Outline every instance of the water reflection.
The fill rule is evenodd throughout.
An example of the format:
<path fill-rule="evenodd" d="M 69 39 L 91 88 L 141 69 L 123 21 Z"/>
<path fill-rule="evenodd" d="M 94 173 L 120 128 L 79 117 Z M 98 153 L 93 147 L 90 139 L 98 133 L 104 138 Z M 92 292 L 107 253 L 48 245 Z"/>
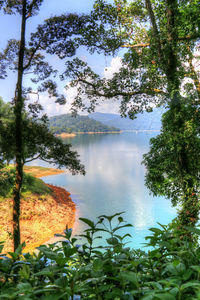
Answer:
<path fill-rule="evenodd" d="M 87 174 L 84 176 L 79 175 L 73 176 L 67 173 L 51 176 L 44 178 L 46 182 L 62 186 L 69 190 L 73 194 L 73 198 L 77 205 L 77 219 L 74 230 L 76 234 L 80 234 L 84 227 L 82 223 L 79 222 L 78 217 L 85 217 L 95 220 L 96 216 L 103 214 L 111 215 L 117 212 L 125 211 L 125 219 L 134 225 L 134 229 L 128 230 L 134 237 L 132 246 L 139 247 L 139 243 L 144 242 L 144 236 L 148 234 L 148 228 L 156 225 L 156 222 L 167 224 L 175 215 L 175 211 L 171 206 L 170 201 L 163 198 L 153 198 L 144 186 L 144 175 L 145 171 L 144 167 L 141 163 L 143 156 L 148 150 L 149 139 L 154 135 L 147 133 L 123 133 L 121 134 L 111 134 L 79 135 L 72 139 L 65 139 L 66 142 L 71 142 L 73 146 L 79 153 L 82 163 L 85 164 Z"/>

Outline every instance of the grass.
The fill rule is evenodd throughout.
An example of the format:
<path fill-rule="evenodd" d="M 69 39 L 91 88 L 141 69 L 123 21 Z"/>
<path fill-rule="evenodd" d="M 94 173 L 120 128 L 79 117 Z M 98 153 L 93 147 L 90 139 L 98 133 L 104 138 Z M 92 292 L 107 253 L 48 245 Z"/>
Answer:
<path fill-rule="evenodd" d="M 15 180 L 15 172 L 14 168 L 10 166 L 0 170 L 0 202 L 4 199 L 2 198 L 7 198 L 12 197 L 12 193 Z M 24 173 L 22 189 L 22 195 L 23 197 L 25 193 L 29 192 L 40 195 L 49 194 L 51 193 L 51 190 L 41 179 L 33 177 L 31 174 L 28 174 Z"/>
<path fill-rule="evenodd" d="M 51 192 L 51 190 L 41 179 L 37 178 L 34 177 L 29 174 L 24 174 L 24 181 L 22 189 L 22 192 L 29 192 L 41 195 L 46 194 L 52 193 Z"/>

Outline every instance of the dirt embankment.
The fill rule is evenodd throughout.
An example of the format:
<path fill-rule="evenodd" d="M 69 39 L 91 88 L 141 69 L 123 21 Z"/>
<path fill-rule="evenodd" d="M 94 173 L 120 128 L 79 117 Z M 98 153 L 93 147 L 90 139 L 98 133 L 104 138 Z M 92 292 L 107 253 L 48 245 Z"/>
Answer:
<path fill-rule="evenodd" d="M 34 248 L 46 242 L 53 237 L 55 233 L 62 233 L 66 227 L 71 228 L 73 227 L 75 220 L 75 214 L 76 208 L 75 203 L 71 200 L 70 193 L 64 189 L 53 185 L 47 185 L 52 189 L 52 194 L 44 195 L 41 196 L 36 194 L 26 193 L 25 197 L 21 199 L 21 215 L 20 219 L 21 233 L 21 242 L 26 242 L 26 247 L 24 252 L 34 250 Z M 4 252 L 13 251 L 12 244 L 13 243 L 12 236 L 12 199 L 4 199 L 0 204 L 1 209 L 0 212 L 0 241 L 5 241 Z"/>

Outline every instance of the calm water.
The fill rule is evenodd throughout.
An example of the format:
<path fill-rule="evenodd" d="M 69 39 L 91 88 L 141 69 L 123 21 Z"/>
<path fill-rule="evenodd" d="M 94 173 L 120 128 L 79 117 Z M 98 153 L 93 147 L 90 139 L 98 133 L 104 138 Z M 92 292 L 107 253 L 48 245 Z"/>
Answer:
<path fill-rule="evenodd" d="M 133 237 L 130 246 L 136 248 L 141 247 L 141 243 L 145 242 L 144 236 L 149 235 L 148 228 L 155 226 L 157 221 L 165 225 L 174 218 L 176 213 L 175 209 L 171 207 L 170 201 L 161 197 L 157 198 L 152 196 L 144 185 L 145 168 L 141 163 L 144 153 L 148 152 L 149 139 L 157 134 L 153 133 L 147 133 L 141 132 L 137 133 L 131 132 L 126 132 L 119 134 L 79 135 L 72 139 L 66 139 L 66 142 L 70 142 L 79 153 L 82 162 L 85 166 L 87 174 L 84 176 L 77 175 L 73 176 L 67 172 L 60 175 L 44 177 L 44 181 L 56 185 L 64 187 L 71 192 L 73 199 L 77 205 L 76 223 L 74 229 L 74 234 L 80 234 L 85 227 L 77 218 L 84 217 L 95 220 L 97 216 L 103 214 L 110 215 L 119 212 L 125 211 L 124 219 L 135 226 L 130 229 L 126 229 Z"/>

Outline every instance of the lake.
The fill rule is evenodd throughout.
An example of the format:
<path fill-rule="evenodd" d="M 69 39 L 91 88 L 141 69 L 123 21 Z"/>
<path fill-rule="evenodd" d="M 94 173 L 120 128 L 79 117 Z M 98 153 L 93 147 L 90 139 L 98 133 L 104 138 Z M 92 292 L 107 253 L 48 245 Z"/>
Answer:
<path fill-rule="evenodd" d="M 81 161 L 85 165 L 86 171 L 86 176 L 77 175 L 73 176 L 67 172 L 54 176 L 42 177 L 45 182 L 66 188 L 72 194 L 72 198 L 77 205 L 76 222 L 73 230 L 74 234 L 80 234 L 85 227 L 83 223 L 79 221 L 79 217 L 89 218 L 95 221 L 97 216 L 104 214 L 111 215 L 117 212 L 125 212 L 123 217 L 127 222 L 132 224 L 135 227 L 126 229 L 123 233 L 128 232 L 133 236 L 129 246 L 136 248 L 142 247 L 142 245 L 145 241 L 144 237 L 149 235 L 148 227 L 160 227 L 156 223 L 167 224 L 176 216 L 176 210 L 171 205 L 170 200 L 160 197 L 153 197 L 144 185 L 145 173 L 145 168 L 141 163 L 143 158 L 143 154 L 148 152 L 150 138 L 158 133 L 146 132 L 123 132 L 119 134 L 83 134 L 71 139 L 65 139 L 65 142 L 70 142 L 80 155 Z"/>

